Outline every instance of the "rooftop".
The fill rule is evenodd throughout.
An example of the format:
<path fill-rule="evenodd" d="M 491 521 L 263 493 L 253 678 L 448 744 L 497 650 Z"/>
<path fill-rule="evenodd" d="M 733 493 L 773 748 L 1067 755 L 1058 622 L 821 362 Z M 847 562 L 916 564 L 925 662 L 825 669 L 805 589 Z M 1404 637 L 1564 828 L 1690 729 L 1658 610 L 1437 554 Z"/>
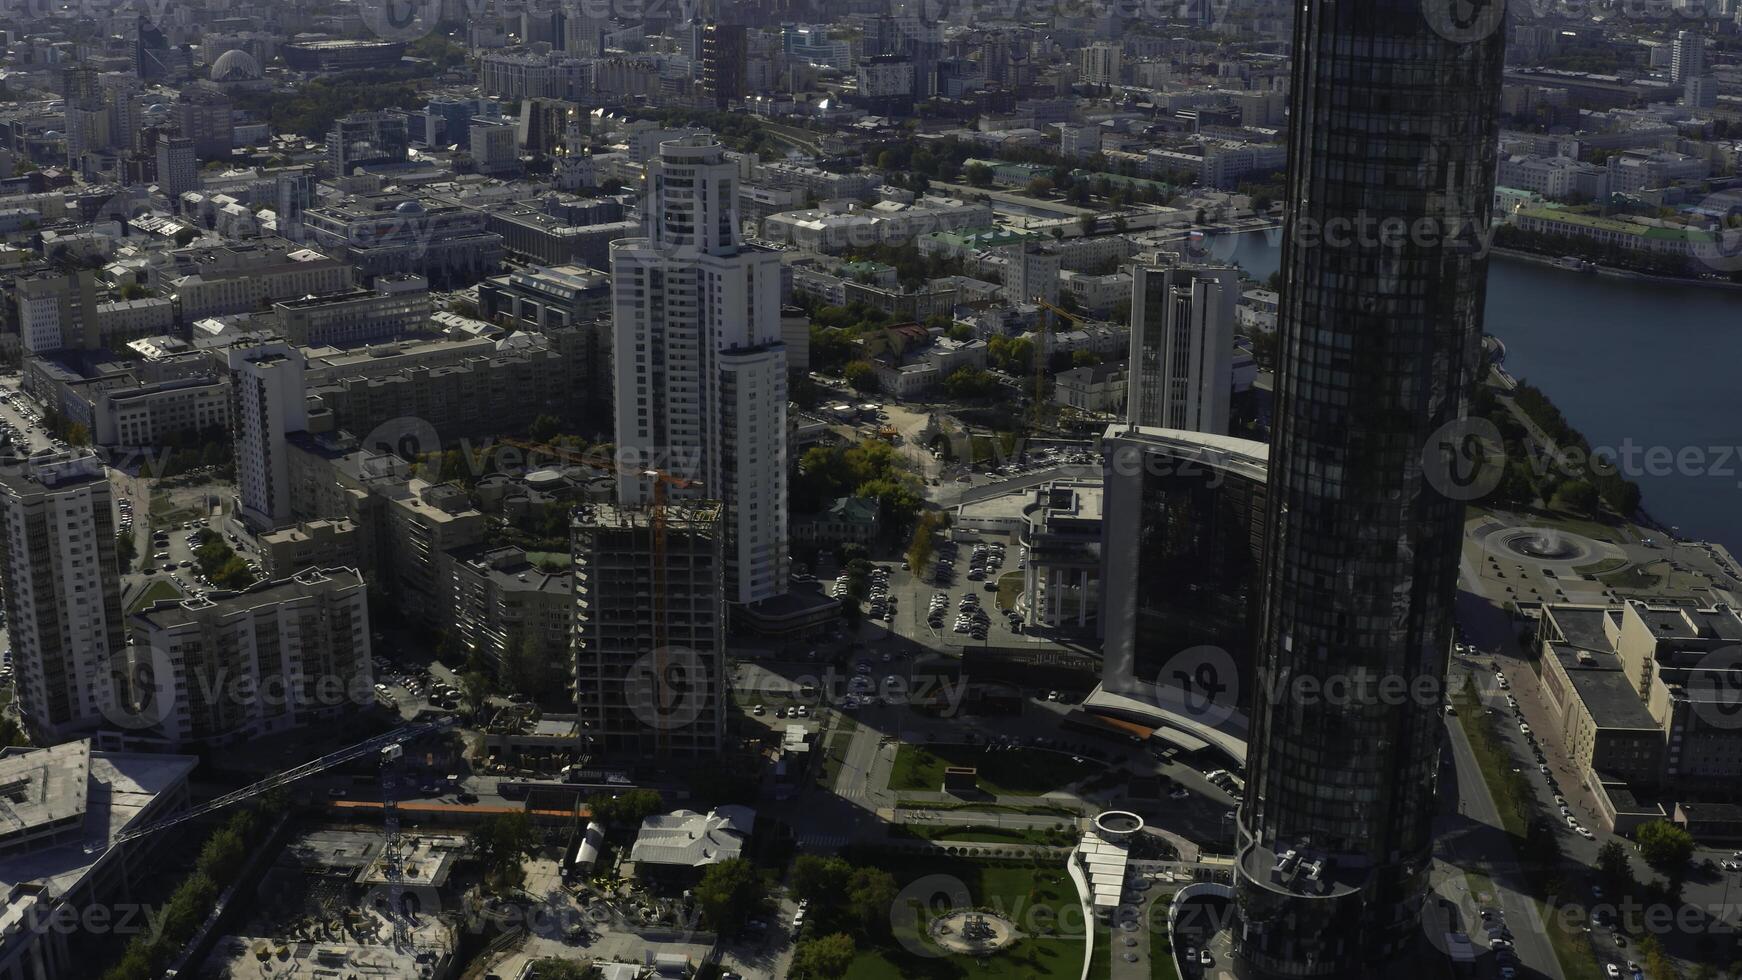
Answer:
<path fill-rule="evenodd" d="M 701 867 L 738 857 L 755 824 L 755 812 L 748 807 L 727 805 L 704 814 L 687 810 L 647 818 L 642 824 L 631 853 L 631 860 L 639 864 L 691 867 Z"/>

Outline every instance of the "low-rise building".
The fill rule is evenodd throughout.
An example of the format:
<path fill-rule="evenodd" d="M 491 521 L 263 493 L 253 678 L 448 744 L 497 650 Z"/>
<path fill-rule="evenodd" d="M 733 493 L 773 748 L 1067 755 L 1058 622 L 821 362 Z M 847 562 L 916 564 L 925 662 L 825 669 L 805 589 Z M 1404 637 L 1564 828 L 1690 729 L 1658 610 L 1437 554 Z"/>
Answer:
<path fill-rule="evenodd" d="M 1056 405 L 1066 406 L 1090 413 L 1122 413 L 1125 405 L 1128 391 L 1128 381 L 1124 362 L 1080 367 L 1060 372 L 1054 377 L 1054 401 Z"/>
<path fill-rule="evenodd" d="M 168 837 L 159 834 L 108 847 L 117 838 L 188 809 L 188 778 L 200 760 L 192 756 L 96 751 L 88 738 L 51 747 L 0 751 L 0 784 L 9 787 L 9 798 L 0 804 L 0 896 L 0 976 L 9 980 L 100 975 L 103 966 L 90 954 L 109 947 L 96 936 L 84 940 L 85 933 L 116 929 L 122 905 L 149 885 L 152 850 Z"/>

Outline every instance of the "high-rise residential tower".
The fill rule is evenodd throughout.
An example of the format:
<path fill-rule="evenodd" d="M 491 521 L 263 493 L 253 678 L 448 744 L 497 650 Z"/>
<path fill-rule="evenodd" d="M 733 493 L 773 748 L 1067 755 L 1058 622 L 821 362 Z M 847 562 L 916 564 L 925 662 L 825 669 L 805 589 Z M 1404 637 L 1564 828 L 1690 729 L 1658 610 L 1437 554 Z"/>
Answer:
<path fill-rule="evenodd" d="M 1228 433 L 1232 374 L 1232 347 L 1236 304 L 1239 291 L 1239 270 L 1234 268 L 1138 267 L 1133 272 L 1128 410 L 1130 424 L 1217 434 Z"/>
<path fill-rule="evenodd" d="M 1308 0 L 1295 19 L 1279 357 L 1267 506 L 1269 510 L 1247 782 L 1238 818 L 1234 937 L 1237 966 L 1254 977 L 1396 976 L 1398 957 L 1420 933 L 1421 904 L 1427 887 L 1443 724 L 1441 711 L 1460 551 L 1464 503 L 1431 484 L 1429 457 L 1464 416 L 1480 360 L 1482 319 L 1504 41 L 1499 5 L 1436 4 L 1425 0 Z M 1363 680 L 1344 698 L 1301 694 Z"/>
<path fill-rule="evenodd" d="M 304 430 L 307 424 L 305 360 L 299 349 L 282 342 L 272 342 L 253 347 L 234 347 L 228 351 L 228 365 L 232 378 L 232 419 L 239 500 L 243 519 L 253 527 L 267 529 L 282 527 L 291 521 L 289 462 L 285 442 L 286 435 Z"/>
<path fill-rule="evenodd" d="M 726 530 L 725 584 L 727 601 L 749 605 L 787 591 L 786 356 L 780 328 L 780 259 L 776 252 L 740 243 L 735 207 L 738 167 L 710 135 L 692 135 L 664 142 L 650 164 L 644 214 L 649 237 L 616 240 L 610 246 L 614 320 L 616 443 L 620 453 L 634 453 L 642 468 L 659 469 L 691 485 L 673 487 L 676 494 L 704 495 L 724 503 Z M 620 481 L 619 500 L 629 506 L 647 500 L 648 484 L 629 473 Z"/>
<path fill-rule="evenodd" d="M 38 744 L 49 745 L 87 734 L 102 726 L 119 702 L 124 646 L 116 531 L 111 490 L 101 460 L 87 452 L 40 454 L 0 466 L 0 578 L 17 681 L 17 702 L 24 726 Z"/>

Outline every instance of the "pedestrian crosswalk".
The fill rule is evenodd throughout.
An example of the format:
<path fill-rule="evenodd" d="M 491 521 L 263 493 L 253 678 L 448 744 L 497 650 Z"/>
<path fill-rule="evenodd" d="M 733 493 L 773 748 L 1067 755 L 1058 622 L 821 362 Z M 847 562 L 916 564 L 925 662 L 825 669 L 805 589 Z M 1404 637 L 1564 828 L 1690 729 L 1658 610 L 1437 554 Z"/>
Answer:
<path fill-rule="evenodd" d="M 811 833 L 807 831 L 799 834 L 797 838 L 798 849 L 802 851 L 828 851 L 837 849 L 843 846 L 848 842 L 849 838 L 846 834 L 816 831 Z"/>

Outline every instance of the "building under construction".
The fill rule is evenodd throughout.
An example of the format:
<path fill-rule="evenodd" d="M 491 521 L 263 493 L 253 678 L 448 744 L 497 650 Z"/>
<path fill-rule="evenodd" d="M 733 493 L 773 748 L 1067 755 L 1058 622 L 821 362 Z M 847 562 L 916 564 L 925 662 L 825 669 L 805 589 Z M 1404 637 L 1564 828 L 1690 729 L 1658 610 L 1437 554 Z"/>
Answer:
<path fill-rule="evenodd" d="M 636 763 L 716 756 L 722 748 L 726 691 L 723 656 L 725 615 L 722 506 L 710 501 L 680 500 L 665 503 L 661 492 L 650 507 L 590 506 L 578 512 L 572 528 L 575 613 L 573 634 L 577 705 L 583 754 L 588 763 L 631 766 Z"/>

